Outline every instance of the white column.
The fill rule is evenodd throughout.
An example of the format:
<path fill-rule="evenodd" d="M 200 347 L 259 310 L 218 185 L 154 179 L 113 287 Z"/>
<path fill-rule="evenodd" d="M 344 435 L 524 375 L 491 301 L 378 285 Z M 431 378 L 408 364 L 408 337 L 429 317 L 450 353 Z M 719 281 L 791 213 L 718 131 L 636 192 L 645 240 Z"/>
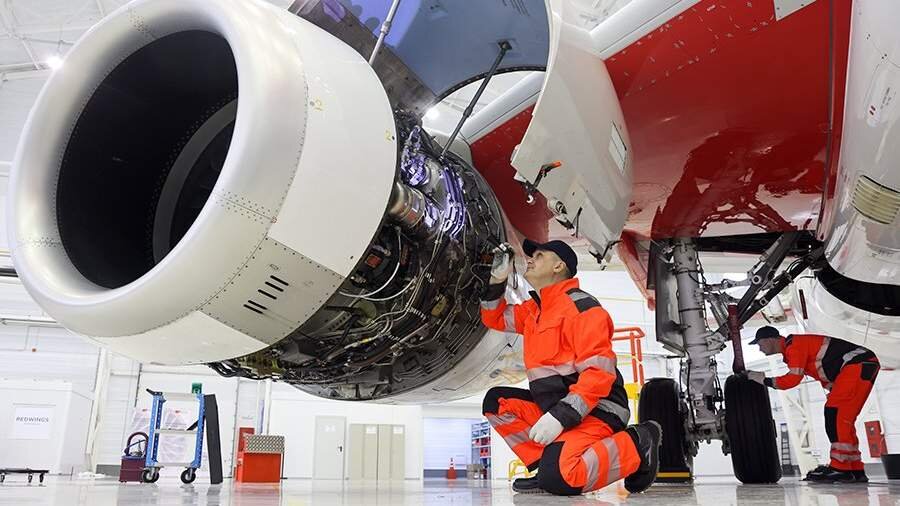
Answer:
<path fill-rule="evenodd" d="M 807 384 L 803 383 L 796 388 L 789 390 L 776 390 L 788 427 L 789 440 L 791 449 L 801 474 L 805 475 L 820 464 L 811 452 L 816 449 L 815 436 L 808 400 Z M 775 357 L 768 357 L 769 371 L 777 369 Z"/>
<path fill-rule="evenodd" d="M 109 352 L 105 349 L 101 348 L 98 356 L 97 369 L 94 386 L 91 413 L 89 421 L 87 440 L 85 447 L 85 459 L 89 471 L 93 473 L 96 472 L 99 456 L 99 452 L 96 444 L 98 435 L 103 422 L 103 409 L 106 404 L 108 388 L 107 389 L 110 377 L 110 361 Z"/>

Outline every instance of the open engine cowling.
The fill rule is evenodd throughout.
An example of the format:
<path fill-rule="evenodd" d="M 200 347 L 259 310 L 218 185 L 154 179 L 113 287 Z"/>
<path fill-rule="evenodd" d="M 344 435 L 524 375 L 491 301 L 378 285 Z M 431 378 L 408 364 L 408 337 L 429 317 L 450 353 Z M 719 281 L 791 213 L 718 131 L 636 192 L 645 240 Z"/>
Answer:
<path fill-rule="evenodd" d="M 8 228 L 17 272 L 33 298 L 64 326 L 117 352 L 148 362 L 171 364 L 207 363 L 221 374 L 284 380 L 314 394 L 335 398 L 425 400 L 433 396 L 458 397 L 496 382 L 520 379 L 514 365 L 520 348 L 504 334 L 487 331 L 479 322 L 477 295 L 487 278 L 489 250 L 506 238 L 506 223 L 489 187 L 463 159 L 451 154 L 445 159 L 412 115 L 391 109 L 384 88 L 365 60 L 340 40 L 288 12 L 254 0 L 138 0 L 120 9 L 87 33 L 70 52 L 65 65 L 50 78 L 33 109 L 21 139 L 11 179 Z"/>

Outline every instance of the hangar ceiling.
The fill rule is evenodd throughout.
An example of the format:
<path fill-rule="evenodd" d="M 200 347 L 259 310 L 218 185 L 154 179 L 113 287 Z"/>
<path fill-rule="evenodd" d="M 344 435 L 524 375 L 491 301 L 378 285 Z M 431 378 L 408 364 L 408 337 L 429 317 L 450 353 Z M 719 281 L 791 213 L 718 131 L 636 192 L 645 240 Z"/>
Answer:
<path fill-rule="evenodd" d="M 0 81 L 32 76 L 37 71 L 47 71 L 54 56 L 62 57 L 82 34 L 109 13 L 127 3 L 130 0 L 0 0 Z M 585 26 L 594 26 L 629 2 L 631 0 L 573 0 L 583 19 Z M 294 0 L 264 0 L 286 9 Z M 29 73 L 24 76 L 14 76 L 15 73 Z"/>
<path fill-rule="evenodd" d="M 47 61 L 54 55 L 63 56 L 69 47 L 88 29 L 109 13 L 127 3 L 129 0 L 0 0 L 0 74 L 47 69 Z M 266 0 L 285 9 L 292 0 Z"/>
<path fill-rule="evenodd" d="M 55 55 L 62 58 L 81 35 L 108 14 L 126 4 L 130 0 L 0 0 L 0 175 L 8 172 L 18 138 L 28 113 L 50 71 L 50 63 Z M 285 9 L 292 0 L 265 0 Z"/>

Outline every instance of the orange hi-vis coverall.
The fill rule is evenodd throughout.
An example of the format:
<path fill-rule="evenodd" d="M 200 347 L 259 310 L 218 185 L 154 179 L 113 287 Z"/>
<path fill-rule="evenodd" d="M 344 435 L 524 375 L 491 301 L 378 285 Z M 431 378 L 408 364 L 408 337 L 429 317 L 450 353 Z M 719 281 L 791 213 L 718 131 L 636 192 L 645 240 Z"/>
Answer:
<path fill-rule="evenodd" d="M 483 404 L 483 412 L 491 424 L 529 469 L 539 469 L 540 488 L 555 494 L 574 495 L 601 488 L 635 472 L 640 467 L 640 457 L 630 436 L 623 431 L 630 417 L 623 379 L 616 367 L 616 356 L 612 349 L 613 324 L 608 314 L 594 297 L 580 290 L 578 280 L 573 278 L 546 287 L 523 304 L 509 305 L 504 298 L 505 284 L 491 285 L 482 297 L 481 312 L 483 324 L 493 329 L 521 334 L 524 338 L 524 358 L 529 384 L 529 390 L 507 387 L 495 387 L 488 391 Z M 544 413 L 550 412 L 565 428 L 556 440 L 545 447 L 531 440 L 529 434 L 532 427 Z"/>
<path fill-rule="evenodd" d="M 774 378 L 765 378 L 766 385 L 776 389 L 788 389 L 797 386 L 806 374 L 818 380 L 828 392 L 824 410 L 826 432 L 831 442 L 830 463 L 831 468 L 847 471 L 864 469 L 855 427 L 855 422 L 871 391 L 880 368 L 879 360 L 870 350 L 836 338 L 811 334 L 795 334 L 786 337 L 783 358 L 789 369 L 787 374 Z"/>

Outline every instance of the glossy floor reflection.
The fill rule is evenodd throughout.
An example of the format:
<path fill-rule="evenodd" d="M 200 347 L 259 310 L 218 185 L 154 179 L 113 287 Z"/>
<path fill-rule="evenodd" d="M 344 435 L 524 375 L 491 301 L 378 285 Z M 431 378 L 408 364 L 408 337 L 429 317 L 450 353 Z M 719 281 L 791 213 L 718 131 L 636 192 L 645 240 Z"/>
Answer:
<path fill-rule="evenodd" d="M 505 481 L 488 482 L 459 480 L 452 482 L 437 480 L 390 482 L 357 482 L 286 480 L 280 486 L 236 484 L 229 480 L 218 486 L 198 484 L 185 487 L 174 477 L 151 485 L 121 484 L 113 480 L 72 480 L 62 477 L 49 477 L 44 485 L 27 485 L 24 480 L 9 479 L 0 486 L 0 505 L 83 505 L 98 506 L 121 505 L 175 505 L 286 506 L 313 505 L 409 505 L 432 504 L 475 505 L 529 505 L 560 504 L 575 505 L 658 504 L 673 505 L 771 505 L 782 504 L 794 506 L 900 506 L 900 482 L 875 479 L 868 485 L 809 485 L 794 479 L 786 479 L 777 485 L 757 486 L 742 485 L 731 478 L 714 478 L 698 479 L 694 485 L 656 485 L 644 494 L 629 496 L 620 483 L 584 497 L 564 498 L 542 495 L 515 495 Z"/>

